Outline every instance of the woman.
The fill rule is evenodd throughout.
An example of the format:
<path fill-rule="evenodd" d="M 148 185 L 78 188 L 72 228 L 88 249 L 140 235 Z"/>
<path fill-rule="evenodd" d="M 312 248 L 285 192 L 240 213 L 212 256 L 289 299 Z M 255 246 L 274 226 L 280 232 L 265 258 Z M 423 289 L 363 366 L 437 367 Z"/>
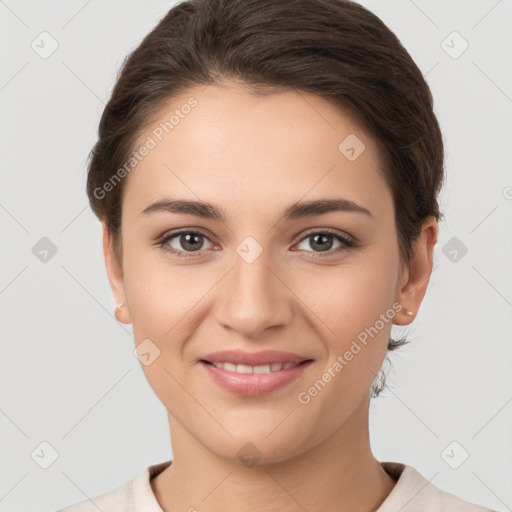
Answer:
<path fill-rule="evenodd" d="M 408 325 L 415 317 L 428 287 L 441 214 L 436 200 L 443 180 L 443 144 L 430 90 L 417 66 L 395 36 L 373 13 L 348 0 L 191 0 L 175 5 L 127 59 L 103 114 L 89 166 L 88 191 L 92 209 L 102 222 L 105 261 L 119 322 L 133 324 L 136 351 L 150 385 L 167 410 L 174 459 L 150 466 L 119 488 L 63 509 L 67 512 L 102 511 L 254 510 L 489 511 L 438 489 L 411 466 L 375 460 L 369 443 L 368 404 L 386 385 L 379 372 L 387 353 L 407 341 L 390 339 L 391 325 Z"/>

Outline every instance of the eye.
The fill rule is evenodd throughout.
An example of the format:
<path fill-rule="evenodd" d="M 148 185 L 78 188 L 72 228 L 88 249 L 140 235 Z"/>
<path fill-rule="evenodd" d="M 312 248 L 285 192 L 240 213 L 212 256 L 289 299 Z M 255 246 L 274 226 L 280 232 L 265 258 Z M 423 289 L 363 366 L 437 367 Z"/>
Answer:
<path fill-rule="evenodd" d="M 194 230 L 185 230 L 177 232 L 166 234 L 156 244 L 167 252 L 175 255 L 178 257 L 187 257 L 191 258 L 201 256 L 208 247 L 204 248 L 205 240 L 209 242 L 211 248 L 218 249 L 218 246 L 214 244 L 206 234 L 200 231 Z M 355 242 L 333 230 L 327 227 L 326 229 L 314 231 L 309 233 L 300 240 L 299 244 L 309 240 L 308 244 L 312 251 L 303 248 L 299 250 L 315 253 L 310 257 L 319 257 L 330 256 L 358 245 Z M 339 246 L 332 250 L 333 244 L 338 241 Z"/>
<path fill-rule="evenodd" d="M 311 252 L 318 253 L 311 256 L 315 257 L 322 257 L 324 252 L 327 256 L 346 250 L 351 247 L 355 247 L 356 243 L 335 231 L 328 228 L 320 231 L 311 232 L 301 239 L 299 244 L 308 241 L 307 245 L 315 250 L 305 252 Z M 340 245 L 333 250 L 332 251 L 333 243 L 337 241 Z"/>
<path fill-rule="evenodd" d="M 204 241 L 207 240 L 212 246 L 214 245 L 205 234 L 199 231 L 188 230 L 169 234 L 165 236 L 158 243 L 159 246 L 166 251 L 174 254 L 178 257 L 196 257 L 196 255 L 191 253 L 201 253 L 204 249 Z"/>

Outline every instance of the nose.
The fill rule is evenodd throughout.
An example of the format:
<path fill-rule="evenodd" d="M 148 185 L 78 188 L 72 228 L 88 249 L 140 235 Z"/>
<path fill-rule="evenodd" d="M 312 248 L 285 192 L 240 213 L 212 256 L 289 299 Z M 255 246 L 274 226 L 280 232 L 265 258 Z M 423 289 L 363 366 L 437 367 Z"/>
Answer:
<path fill-rule="evenodd" d="M 267 252 L 263 251 L 255 260 L 245 259 L 237 253 L 234 258 L 234 266 L 225 279 L 216 302 L 216 319 L 225 328 L 236 332 L 239 337 L 254 339 L 264 339 L 267 330 L 274 330 L 289 324 L 291 319 L 293 294 L 277 271 L 272 268 L 276 266 Z"/>

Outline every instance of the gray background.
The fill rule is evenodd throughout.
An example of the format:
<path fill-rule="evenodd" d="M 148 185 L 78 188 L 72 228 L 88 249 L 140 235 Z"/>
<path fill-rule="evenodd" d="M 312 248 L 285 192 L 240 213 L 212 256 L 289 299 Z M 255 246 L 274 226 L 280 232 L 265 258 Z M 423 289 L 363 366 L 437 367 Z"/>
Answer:
<path fill-rule="evenodd" d="M 109 288 L 101 252 L 100 225 L 88 207 L 85 192 L 85 162 L 96 135 L 98 121 L 124 57 L 175 3 L 170 1 L 90 1 L 45 2 L 0 0 L 0 117 L 1 121 L 0 254 L 0 394 L 0 510 L 5 511 L 53 510 L 112 489 L 136 475 L 143 467 L 172 458 L 165 410 L 151 390 L 133 353 L 132 327 L 117 323 L 113 315 L 115 304 Z M 361 1 L 385 21 L 404 43 L 430 83 L 446 144 L 447 183 L 440 201 L 447 219 L 441 224 L 432 279 L 421 310 L 409 330 L 412 343 L 392 356 L 393 368 L 388 381 L 392 387 L 371 404 L 371 441 L 377 459 L 409 463 L 436 485 L 463 498 L 501 511 L 512 510 L 512 227 L 512 0 Z M 38 52 L 51 50 L 51 37 L 59 44 L 55 52 L 44 59 L 30 45 L 39 45 Z M 58 251 L 41 260 L 47 237 Z M 465 455 L 470 457 L 455 469 Z M 460 56 L 466 40 L 469 46 Z"/>

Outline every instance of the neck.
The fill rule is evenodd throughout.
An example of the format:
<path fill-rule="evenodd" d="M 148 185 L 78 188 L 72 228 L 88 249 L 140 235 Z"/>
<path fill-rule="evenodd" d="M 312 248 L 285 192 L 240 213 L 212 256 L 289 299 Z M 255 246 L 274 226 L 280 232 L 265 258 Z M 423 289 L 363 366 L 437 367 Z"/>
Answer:
<path fill-rule="evenodd" d="M 219 511 L 255 512 L 272 505 L 272 509 L 285 512 L 303 509 L 313 512 L 327 509 L 334 510 L 338 509 L 374 512 L 390 493 L 395 483 L 373 456 L 370 447 L 368 427 L 368 414 L 369 398 L 363 400 L 345 424 L 313 449 L 281 462 L 272 464 L 247 466 L 235 461 L 220 457 L 207 449 L 188 434 L 176 420 L 169 415 L 169 423 L 172 434 L 173 462 L 166 470 L 151 480 L 151 485 L 158 501 L 165 511 L 197 509 L 202 512 Z"/>

